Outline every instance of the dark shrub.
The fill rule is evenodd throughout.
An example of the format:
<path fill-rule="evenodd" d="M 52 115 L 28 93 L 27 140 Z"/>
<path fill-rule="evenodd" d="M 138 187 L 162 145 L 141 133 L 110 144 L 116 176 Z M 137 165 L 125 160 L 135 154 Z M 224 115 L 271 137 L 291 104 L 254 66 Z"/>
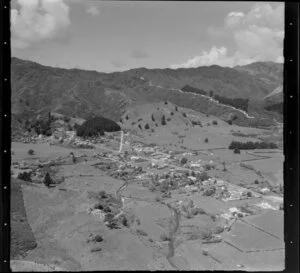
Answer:
<path fill-rule="evenodd" d="M 186 164 L 187 162 L 187 158 L 183 157 L 180 162 L 182 165 Z"/>
<path fill-rule="evenodd" d="M 154 122 L 155 120 L 153 113 L 151 116 L 152 121 Z"/>
<path fill-rule="evenodd" d="M 170 241 L 170 237 L 165 234 L 162 234 L 160 237 L 161 240 L 164 241 Z"/>
<path fill-rule="evenodd" d="M 63 117 L 64 122 L 68 122 L 67 123 L 70 121 L 70 117 L 66 116 Z"/>
<path fill-rule="evenodd" d="M 141 124 L 139 124 L 138 127 L 142 130 Z"/>
<path fill-rule="evenodd" d="M 230 125 L 234 124 L 232 122 L 232 120 L 228 120 L 228 124 Z"/>
<path fill-rule="evenodd" d="M 237 148 L 234 149 L 234 154 L 240 154 L 240 150 Z"/>
<path fill-rule="evenodd" d="M 218 125 L 218 122 L 215 120 L 213 120 L 212 123 L 214 125 Z"/>
<path fill-rule="evenodd" d="M 99 191 L 98 196 L 100 199 L 103 199 L 107 198 L 107 195 L 105 191 L 104 190 L 100 190 L 102 191 Z"/>
<path fill-rule="evenodd" d="M 28 149 L 28 155 L 34 155 L 34 150 L 30 149 L 29 151 Z"/>
<path fill-rule="evenodd" d="M 204 142 L 207 143 L 209 142 L 208 138 L 205 138 Z"/>
<path fill-rule="evenodd" d="M 175 114 L 172 112 L 169 113 L 173 116 Z"/>
<path fill-rule="evenodd" d="M 166 101 L 163 103 L 166 105 L 169 103 Z"/>
<path fill-rule="evenodd" d="M 178 111 L 178 107 L 176 105 L 175 107 L 175 111 Z"/>
<path fill-rule="evenodd" d="M 184 115 L 182 116 L 186 118 L 187 116 L 185 112 L 181 114 Z"/>
<path fill-rule="evenodd" d="M 23 181 L 32 182 L 31 177 L 31 172 L 22 172 L 24 173 L 19 173 L 17 178 L 23 180 Z"/>
<path fill-rule="evenodd" d="M 129 118 L 127 114 L 125 118 L 126 118 L 127 121 Z"/>
<path fill-rule="evenodd" d="M 148 129 L 150 129 L 149 124 L 146 124 L 144 128 L 147 130 Z"/>
<path fill-rule="evenodd" d="M 93 241 L 98 242 L 102 242 L 103 241 L 103 237 L 100 235 L 96 235 L 93 240 Z"/>
<path fill-rule="evenodd" d="M 87 137 L 96 136 L 100 133 L 103 132 L 112 132 L 119 131 L 122 129 L 121 128 L 117 123 L 112 120 L 102 117 L 94 117 L 86 121 L 80 126 L 76 129 L 77 136 L 83 137 Z"/>
<path fill-rule="evenodd" d="M 205 172 L 201 172 L 199 175 L 199 179 L 202 181 L 208 180 L 209 178 L 209 174 L 208 176 L 207 172 L 203 171 Z"/>

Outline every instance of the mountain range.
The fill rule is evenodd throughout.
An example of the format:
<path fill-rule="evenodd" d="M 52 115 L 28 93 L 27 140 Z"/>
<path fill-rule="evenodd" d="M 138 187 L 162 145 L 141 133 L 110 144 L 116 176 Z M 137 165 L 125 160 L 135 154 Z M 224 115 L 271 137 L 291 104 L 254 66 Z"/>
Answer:
<path fill-rule="evenodd" d="M 233 115 L 235 116 L 234 123 L 245 126 L 266 126 L 274 124 L 278 121 L 282 121 L 282 114 L 264 108 L 273 104 L 282 103 L 283 99 L 282 87 L 283 79 L 283 64 L 268 62 L 259 62 L 244 66 L 238 66 L 231 68 L 214 65 L 205 67 L 172 69 L 157 69 L 137 68 L 122 72 L 105 73 L 75 69 L 66 69 L 46 66 L 30 61 L 12 58 L 11 65 L 12 113 L 14 119 L 19 119 L 49 112 L 55 112 L 70 116 L 85 118 L 91 115 L 100 115 L 117 121 L 129 108 L 137 105 L 162 101 L 169 101 L 176 105 L 192 109 L 207 114 L 215 115 L 224 120 Z M 210 93 L 229 99 L 249 99 L 247 113 L 234 107 L 219 102 L 210 97 Z M 185 86 L 189 86 L 189 90 L 203 90 L 207 95 L 194 92 L 186 92 Z"/>

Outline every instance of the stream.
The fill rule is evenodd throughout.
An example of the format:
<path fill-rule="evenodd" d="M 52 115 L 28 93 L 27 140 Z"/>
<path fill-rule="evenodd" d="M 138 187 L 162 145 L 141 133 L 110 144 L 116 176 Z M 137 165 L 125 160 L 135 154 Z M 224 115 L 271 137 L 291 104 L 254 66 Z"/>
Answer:
<path fill-rule="evenodd" d="M 169 236 L 170 238 L 168 245 L 168 253 L 166 257 L 170 265 L 174 268 L 178 270 L 180 270 L 180 268 L 174 263 L 173 259 L 175 252 L 175 247 L 174 245 L 176 237 L 176 232 L 178 231 L 180 219 L 180 214 L 178 210 L 173 207 L 169 204 L 167 204 L 168 207 L 171 211 L 171 215 L 170 224 L 171 224 Z"/>
<path fill-rule="evenodd" d="M 174 263 L 173 259 L 175 252 L 175 247 L 174 245 L 176 237 L 176 232 L 178 231 L 180 219 L 180 212 L 169 204 L 165 205 L 170 209 L 171 213 L 170 224 L 170 230 L 169 235 L 170 239 L 168 245 L 168 253 L 166 257 L 170 265 L 175 269 L 180 270 L 180 268 Z M 119 201 L 123 204 L 121 192 L 128 186 L 128 181 L 124 181 L 124 182 L 116 191 L 116 196 Z"/>

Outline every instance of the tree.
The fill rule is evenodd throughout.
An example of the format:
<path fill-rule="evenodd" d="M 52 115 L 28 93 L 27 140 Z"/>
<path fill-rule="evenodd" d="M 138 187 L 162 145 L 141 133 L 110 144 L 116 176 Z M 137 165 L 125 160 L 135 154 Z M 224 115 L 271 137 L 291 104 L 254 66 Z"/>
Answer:
<path fill-rule="evenodd" d="M 186 119 L 187 116 L 185 112 L 182 113 L 183 117 L 185 117 Z"/>
<path fill-rule="evenodd" d="M 204 142 L 207 143 L 209 142 L 208 138 L 205 138 Z"/>
<path fill-rule="evenodd" d="M 50 177 L 49 173 L 47 172 L 44 178 L 43 184 L 44 183 L 46 187 L 50 187 L 50 186 L 53 182 L 51 178 Z"/>
<path fill-rule="evenodd" d="M 213 120 L 212 123 L 214 125 L 218 125 L 218 122 L 215 120 Z"/>
<path fill-rule="evenodd" d="M 151 116 L 152 121 L 154 122 L 155 120 L 153 113 Z"/>
<path fill-rule="evenodd" d="M 146 124 L 144 128 L 147 130 L 148 129 L 150 129 L 149 124 Z"/>
<path fill-rule="evenodd" d="M 187 163 L 187 158 L 183 157 L 180 162 L 181 162 L 182 166 L 183 165 Z"/>
<path fill-rule="evenodd" d="M 211 90 L 210 89 L 209 96 L 212 97 L 214 96 L 214 92 Z"/>
<path fill-rule="evenodd" d="M 166 105 L 169 103 L 166 101 L 163 103 Z"/>
<path fill-rule="evenodd" d="M 175 107 L 175 111 L 178 111 L 178 107 L 176 105 Z"/>
<path fill-rule="evenodd" d="M 28 152 L 28 155 L 34 155 L 34 150 L 30 149 Z"/>
<path fill-rule="evenodd" d="M 166 125 L 166 121 L 165 116 L 164 114 L 162 117 L 161 123 L 162 125 Z"/>

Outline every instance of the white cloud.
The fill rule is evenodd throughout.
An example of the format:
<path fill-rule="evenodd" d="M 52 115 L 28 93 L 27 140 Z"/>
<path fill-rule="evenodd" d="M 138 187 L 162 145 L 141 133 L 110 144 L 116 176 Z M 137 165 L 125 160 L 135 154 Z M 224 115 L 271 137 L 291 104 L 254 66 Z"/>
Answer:
<path fill-rule="evenodd" d="M 224 21 L 224 26 L 220 27 L 210 27 L 208 30 L 209 35 L 213 36 L 220 39 L 225 36 L 232 38 L 235 44 L 235 52 L 230 56 L 227 55 L 228 50 L 226 47 L 222 46 L 218 48 L 214 46 L 208 51 L 203 51 L 201 55 L 193 57 L 181 64 L 171 65 L 172 68 L 185 67 L 195 67 L 205 65 L 211 65 L 215 64 L 223 66 L 227 66 L 231 67 L 237 65 L 242 65 L 258 61 L 266 61 L 283 62 L 283 49 L 284 27 L 284 4 L 280 3 L 273 7 L 268 3 L 259 3 L 254 5 L 248 13 L 244 13 L 240 11 L 229 12 Z"/>
<path fill-rule="evenodd" d="M 11 41 L 13 49 L 22 49 L 30 47 L 33 44 L 47 40 L 55 37 L 70 24 L 69 11 L 69 7 L 65 4 L 63 0 L 17 0 L 18 8 L 11 8 Z"/>
<path fill-rule="evenodd" d="M 96 16 L 100 14 L 100 12 L 98 8 L 94 6 L 88 6 L 86 10 L 87 13 L 93 15 L 91 16 Z"/>
<path fill-rule="evenodd" d="M 232 65 L 231 60 L 227 58 L 227 49 L 224 47 L 218 48 L 214 46 L 209 52 L 203 51 L 201 55 L 197 56 L 194 57 L 188 60 L 187 62 L 180 64 L 171 65 L 171 68 L 176 69 L 181 67 L 185 68 L 203 66 L 208 66 L 213 64 L 217 64 L 223 66 L 230 66 Z"/>

